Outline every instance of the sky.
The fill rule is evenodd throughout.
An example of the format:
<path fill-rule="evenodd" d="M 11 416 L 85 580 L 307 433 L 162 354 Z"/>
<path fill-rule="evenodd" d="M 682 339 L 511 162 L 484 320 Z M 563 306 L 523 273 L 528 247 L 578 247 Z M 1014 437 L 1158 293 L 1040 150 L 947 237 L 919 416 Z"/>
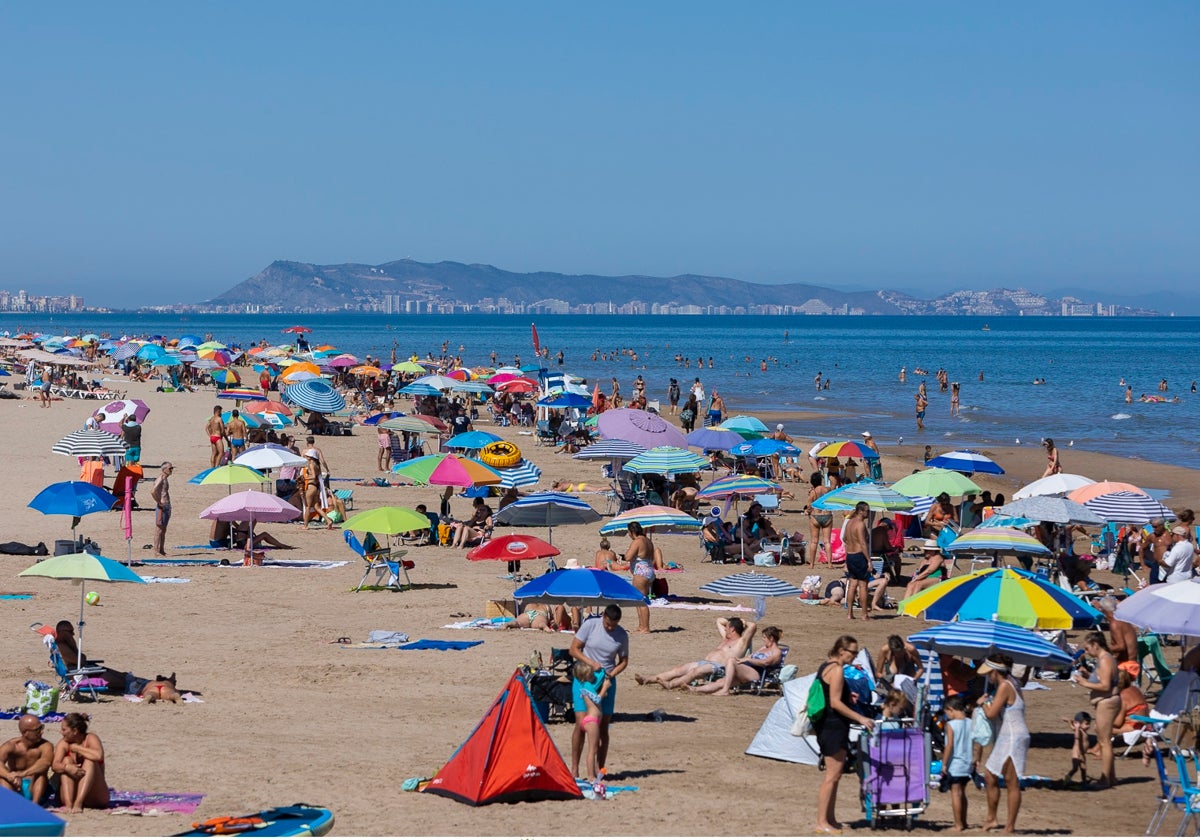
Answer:
<path fill-rule="evenodd" d="M 1187 297 L 1200 279 L 1200 5 L 1191 2 L 917 3 L 495 2 L 0 2 L 0 290 L 83 295 L 89 304 L 129 307 L 211 298 L 280 259 L 319 263 L 453 260 L 519 271 L 665 275 L 699 273 L 768 283 L 805 282 L 845 289 L 894 288 L 925 296 L 958 288 L 1083 289 L 1103 295 Z"/>

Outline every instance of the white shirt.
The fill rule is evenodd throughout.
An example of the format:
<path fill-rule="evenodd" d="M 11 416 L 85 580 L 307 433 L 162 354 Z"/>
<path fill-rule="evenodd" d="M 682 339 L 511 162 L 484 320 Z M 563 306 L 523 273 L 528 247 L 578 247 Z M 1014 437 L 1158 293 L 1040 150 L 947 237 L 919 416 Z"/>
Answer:
<path fill-rule="evenodd" d="M 1195 550 L 1193 545 L 1185 539 L 1177 542 L 1166 552 L 1160 565 L 1167 573 L 1165 583 L 1174 583 L 1189 580 L 1192 575 L 1194 554 Z"/>

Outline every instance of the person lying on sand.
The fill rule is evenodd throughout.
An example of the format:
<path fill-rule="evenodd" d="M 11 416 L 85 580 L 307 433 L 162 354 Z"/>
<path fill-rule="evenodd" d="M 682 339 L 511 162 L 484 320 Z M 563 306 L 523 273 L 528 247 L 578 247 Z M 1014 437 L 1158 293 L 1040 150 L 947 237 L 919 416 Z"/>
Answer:
<path fill-rule="evenodd" d="M 721 643 L 702 659 L 686 663 L 648 678 L 635 673 L 635 679 L 639 685 L 655 683 L 666 689 L 679 689 L 688 686 L 692 681 L 707 677 L 719 680 L 725 677 L 731 661 L 745 656 L 751 646 L 757 627 L 753 621 L 747 625 L 737 617 L 719 619 L 716 624 L 718 632 L 722 639 Z"/>

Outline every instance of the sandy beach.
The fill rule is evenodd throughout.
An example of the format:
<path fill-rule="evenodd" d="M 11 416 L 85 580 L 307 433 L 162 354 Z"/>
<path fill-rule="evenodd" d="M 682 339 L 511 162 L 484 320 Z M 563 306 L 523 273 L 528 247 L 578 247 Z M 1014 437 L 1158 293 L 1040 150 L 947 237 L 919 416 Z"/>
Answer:
<path fill-rule="evenodd" d="M 333 808 L 337 835 L 805 835 L 814 822 L 818 769 L 747 756 L 743 753 L 776 697 L 697 697 L 621 680 L 608 769 L 612 783 L 639 787 L 608 802 L 555 802 L 473 808 L 436 796 L 401 792 L 403 779 L 434 774 L 462 742 L 518 664 L 569 644 L 570 637 L 529 631 L 485 632 L 442 628 L 460 615 L 483 616 L 487 600 L 511 594 L 503 564 L 467 561 L 459 549 L 412 548 L 414 591 L 354 593 L 363 565 L 346 547 L 339 532 L 270 524 L 266 530 L 297 548 L 273 553 L 281 559 L 351 561 L 339 568 L 141 567 L 139 573 L 188 578 L 187 583 L 95 586 L 101 602 L 86 611 L 85 653 L 142 676 L 178 671 L 180 689 L 201 693 L 204 704 L 153 706 L 113 698 L 97 704 L 61 703 L 60 710 L 86 710 L 106 749 L 108 782 L 118 789 L 206 794 L 196 815 L 130 816 L 93 811 L 71 818 L 68 835 L 162 835 L 184 830 L 194 820 L 302 801 Z M 148 485 L 165 459 L 176 464 L 168 547 L 206 543 L 209 525 L 197 515 L 226 492 L 223 487 L 189 485 L 187 479 L 209 465 L 204 423 L 215 402 L 213 393 L 162 394 L 148 384 L 108 382 L 151 405 L 142 448 L 148 482 L 138 491 L 143 510 L 134 513 L 133 559 L 149 558 L 154 525 Z M 49 410 L 28 399 L 0 401 L 0 420 L 9 431 L 6 464 L 11 497 L 0 540 L 52 544 L 71 535 L 67 517 L 43 515 L 24 507 L 44 485 L 79 477 L 75 459 L 50 453 L 55 440 L 81 427 L 96 402 L 56 399 Z M 1118 760 L 1119 787 L 1107 792 L 1028 790 L 1018 825 L 1044 834 L 1141 835 L 1153 809 L 1154 771 L 1131 758 Z M 32 623 L 78 618 L 79 589 L 70 583 L 16 577 L 32 558 L 5 555 L 6 591 L 36 593 L 32 600 L 5 600 L 0 608 L 0 707 L 20 705 L 25 680 L 52 678 Z M 801 674 L 813 671 L 836 636 L 849 629 L 874 653 L 891 633 L 906 635 L 926 626 L 921 620 L 888 616 L 850 626 L 841 611 L 777 599 L 769 604 L 765 622 L 779 625 Z M 652 673 L 703 655 L 714 643 L 716 610 L 652 609 L 650 636 L 631 635 L 631 672 Z M 1033 740 L 1027 772 L 1058 779 L 1070 766 L 1070 729 L 1060 720 L 1088 707 L 1085 691 L 1060 681 L 1026 696 Z M 1195 507 L 1200 478 L 1194 470 L 1062 448 L 1065 471 L 1170 490 L 1169 507 Z M 352 436 L 318 439 L 336 478 L 377 477 L 375 433 L 359 427 Z M 685 595 L 737 568 L 707 565 L 695 536 L 658 537 L 666 556 L 686 569 L 669 577 L 672 592 Z M 479 426 L 503 434 L 544 470 L 541 489 L 558 479 L 604 486 L 597 465 L 534 446 L 533 436 Z M 1046 459 L 1036 443 L 985 451 L 1008 469 L 1005 476 L 975 478 L 986 488 L 1007 493 L 1040 476 Z M 335 639 L 362 641 L 374 629 L 400 631 L 415 639 L 482 640 L 485 644 L 460 652 L 342 649 Z M 356 506 L 435 504 L 439 488 L 378 488 L 336 483 L 354 489 Z M 127 557 L 118 513 L 87 516 L 78 528 L 115 560 Z M 570 557 L 590 563 L 598 542 L 595 525 L 555 528 L 553 541 Z M 884 475 L 891 482 L 917 468 L 923 446 L 883 447 Z M 935 792 L 917 831 L 948 831 L 951 821 L 949 797 Z M 837 816 L 864 832 L 855 778 L 842 782 Z M 775 524 L 787 532 L 809 530 L 799 502 L 785 502 Z M 977 828 L 984 817 L 984 792 L 971 789 L 969 823 Z M 569 754 L 571 726 L 557 723 L 548 728 L 559 750 Z M 230 552 L 173 549 L 175 558 L 239 557 Z M 797 585 L 809 570 L 784 565 L 771 573 Z M 600 494 L 583 496 L 603 513 L 607 502 Z M 466 515 L 470 502 L 456 497 L 453 511 Z M 851 437 L 869 427 L 855 421 L 844 430 Z M 760 415 L 766 422 L 786 422 L 787 415 Z M 0 728 L 15 737 L 15 722 Z"/>

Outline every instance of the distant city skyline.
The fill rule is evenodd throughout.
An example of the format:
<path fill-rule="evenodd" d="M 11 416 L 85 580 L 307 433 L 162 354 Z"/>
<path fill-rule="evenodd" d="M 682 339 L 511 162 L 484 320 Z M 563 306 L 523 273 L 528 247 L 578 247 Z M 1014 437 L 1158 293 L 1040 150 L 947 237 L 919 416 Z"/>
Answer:
<path fill-rule="evenodd" d="M 592 7 L 530 0 L 519 5 L 364 1 L 340 7 L 303 0 L 191 5 L 70 0 L 57 4 L 7 4 L 0 19 L 0 64 L 9 79 L 0 152 L 7 162 L 0 202 L 0 287 L 42 296 L 81 296 L 91 305 L 126 309 L 210 298 L 279 259 L 327 264 L 411 258 L 493 264 L 515 272 L 724 276 L 757 283 L 806 283 L 846 290 L 884 288 L 929 298 L 951 291 L 1008 287 L 1200 314 L 1200 240 L 1193 234 L 1200 184 L 1200 51 L 1200 5 L 1183 3 L 1135 4 L 1073 0 L 1052 4 L 763 4 L 740 10 L 715 2 L 610 3 Z"/>

